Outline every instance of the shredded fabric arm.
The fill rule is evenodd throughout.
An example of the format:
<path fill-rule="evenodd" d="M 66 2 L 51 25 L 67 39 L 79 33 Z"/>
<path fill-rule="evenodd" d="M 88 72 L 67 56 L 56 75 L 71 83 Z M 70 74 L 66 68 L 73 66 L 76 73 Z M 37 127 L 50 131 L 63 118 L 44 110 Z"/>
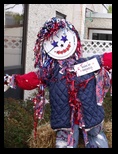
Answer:
<path fill-rule="evenodd" d="M 109 90 L 110 88 L 110 93 L 112 93 L 112 86 L 111 86 L 112 84 L 110 74 L 110 69 L 112 72 L 112 52 L 107 52 L 109 53 L 104 53 L 102 57 L 102 66 L 100 70 L 95 74 L 96 80 L 96 97 L 97 103 L 98 105 L 102 105 L 103 101 L 104 97 L 105 99 L 106 94 Z"/>

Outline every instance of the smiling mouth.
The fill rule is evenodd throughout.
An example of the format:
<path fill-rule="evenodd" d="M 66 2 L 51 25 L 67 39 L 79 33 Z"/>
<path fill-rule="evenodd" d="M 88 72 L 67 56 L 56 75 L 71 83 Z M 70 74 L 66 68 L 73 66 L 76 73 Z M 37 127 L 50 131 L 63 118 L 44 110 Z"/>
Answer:
<path fill-rule="evenodd" d="M 71 48 L 70 41 L 69 43 L 65 49 L 57 51 L 54 51 L 55 53 L 59 55 L 59 54 L 63 54 L 67 52 L 68 50 L 69 52 L 70 46 Z"/>

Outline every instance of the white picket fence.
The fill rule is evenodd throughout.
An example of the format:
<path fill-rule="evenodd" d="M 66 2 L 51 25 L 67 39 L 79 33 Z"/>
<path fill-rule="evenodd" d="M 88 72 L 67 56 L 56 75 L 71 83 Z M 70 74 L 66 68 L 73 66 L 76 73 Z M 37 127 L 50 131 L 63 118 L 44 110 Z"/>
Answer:
<path fill-rule="evenodd" d="M 22 37 L 14 36 L 4 36 L 4 66 L 10 66 L 19 65 L 21 64 L 21 60 L 22 46 Z"/>
<path fill-rule="evenodd" d="M 94 40 L 84 39 L 82 40 L 81 41 L 82 47 L 83 57 L 87 57 L 98 54 L 102 54 L 106 52 L 111 52 L 112 50 L 112 41 L 100 40 Z"/>
<path fill-rule="evenodd" d="M 112 51 L 112 41 L 100 40 L 95 40 L 83 39 L 82 41 L 81 39 L 82 49 L 83 57 L 87 57 L 97 54 L 103 54 L 104 52 L 108 52 Z M 21 54 L 22 46 L 22 37 L 10 36 L 4 36 L 4 50 L 5 54 L 16 55 L 14 54 L 18 55 Z"/>
<path fill-rule="evenodd" d="M 22 46 L 22 37 L 16 36 L 4 36 L 4 48 L 10 48 L 14 49 L 17 48 L 21 48 Z"/>

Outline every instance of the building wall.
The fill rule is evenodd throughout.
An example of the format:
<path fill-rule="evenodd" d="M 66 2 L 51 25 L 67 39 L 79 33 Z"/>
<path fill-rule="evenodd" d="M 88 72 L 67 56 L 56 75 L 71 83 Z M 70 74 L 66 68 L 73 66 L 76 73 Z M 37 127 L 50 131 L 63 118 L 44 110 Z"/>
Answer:
<path fill-rule="evenodd" d="M 87 17 L 86 20 L 85 24 L 86 22 L 85 27 L 85 37 L 83 38 L 88 39 L 89 35 L 89 30 L 90 28 L 93 29 L 91 28 L 96 29 L 103 29 L 108 30 L 106 29 L 111 30 L 112 30 L 112 14 L 100 14 L 102 13 L 98 14 L 100 13 L 96 13 L 92 15 L 91 16 L 92 22 L 91 20 L 87 20 Z M 90 19 L 89 17 L 88 19 Z"/>
<path fill-rule="evenodd" d="M 107 11 L 105 7 L 101 4 L 86 4 L 86 7 L 95 12 L 102 13 L 107 13 Z"/>

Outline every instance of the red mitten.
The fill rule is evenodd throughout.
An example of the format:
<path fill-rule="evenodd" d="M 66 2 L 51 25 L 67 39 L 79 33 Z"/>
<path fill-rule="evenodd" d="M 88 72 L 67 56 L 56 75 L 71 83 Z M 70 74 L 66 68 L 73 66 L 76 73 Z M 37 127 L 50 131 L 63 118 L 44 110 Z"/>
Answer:
<path fill-rule="evenodd" d="M 103 56 L 103 66 L 108 70 L 112 69 L 112 52 L 107 52 L 109 53 L 104 53 Z"/>
<path fill-rule="evenodd" d="M 30 73 L 22 75 L 16 75 L 15 78 L 16 85 L 21 88 L 25 90 L 31 90 L 37 88 L 40 83 L 41 85 L 41 80 L 39 80 L 35 72 L 30 72 Z"/>

